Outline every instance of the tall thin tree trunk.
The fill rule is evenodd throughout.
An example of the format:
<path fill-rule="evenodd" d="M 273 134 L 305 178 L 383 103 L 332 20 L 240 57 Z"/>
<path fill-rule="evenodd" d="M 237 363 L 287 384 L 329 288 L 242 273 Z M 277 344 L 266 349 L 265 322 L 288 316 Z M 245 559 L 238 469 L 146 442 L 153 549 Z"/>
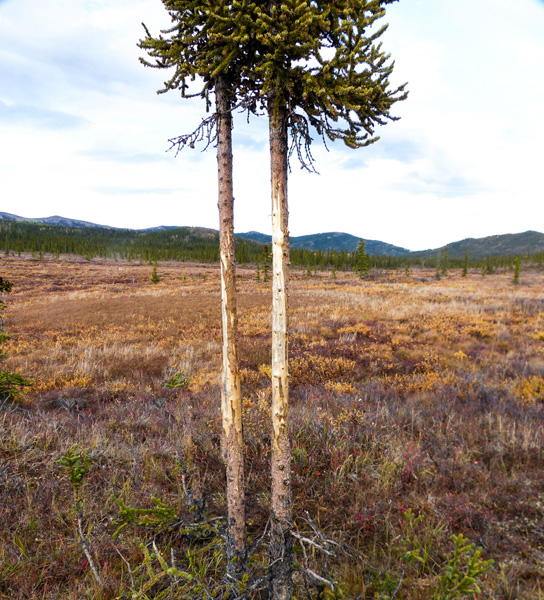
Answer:
<path fill-rule="evenodd" d="M 283 107 L 274 106 L 274 96 L 270 96 L 268 109 L 271 162 L 273 285 L 272 328 L 272 418 L 273 430 L 271 456 L 271 512 L 270 557 L 272 575 L 269 595 L 274 600 L 290 600 L 292 595 L 292 536 L 291 457 L 288 433 L 288 335 L 289 234 L 288 230 L 287 177 L 287 110 Z"/>
<path fill-rule="evenodd" d="M 227 542 L 226 546 L 227 566 L 227 578 L 233 583 L 240 580 L 245 570 L 246 558 L 244 471 L 242 424 L 242 405 L 237 346 L 237 323 L 235 269 L 235 244 L 233 218 L 233 189 L 232 126 L 231 105 L 227 83 L 223 75 L 219 75 L 215 82 L 217 119 L 218 199 L 219 215 L 222 315 L 223 349 L 222 380 L 222 390 L 221 395 L 226 467 L 227 493 Z"/>

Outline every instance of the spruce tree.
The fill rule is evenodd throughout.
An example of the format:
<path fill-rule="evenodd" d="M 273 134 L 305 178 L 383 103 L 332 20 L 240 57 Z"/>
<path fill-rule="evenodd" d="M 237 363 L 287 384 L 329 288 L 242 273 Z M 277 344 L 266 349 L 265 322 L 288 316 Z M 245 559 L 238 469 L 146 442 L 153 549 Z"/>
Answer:
<path fill-rule="evenodd" d="M 449 264 L 449 253 L 448 246 L 446 246 L 442 255 L 441 259 L 441 263 L 440 267 L 441 275 L 448 276 Z"/>
<path fill-rule="evenodd" d="M 348 147 L 359 148 L 376 142 L 375 127 L 395 118 L 389 113 L 393 104 L 405 98 L 404 85 L 391 91 L 388 80 L 394 65 L 377 41 L 387 26 L 378 27 L 376 21 L 385 14 L 384 7 L 395 0 L 341 0 L 333 2 L 322 0 L 267 0 L 256 4 L 255 38 L 260 44 L 260 60 L 253 68 L 261 99 L 268 114 L 271 173 L 273 281 L 272 348 L 272 417 L 273 425 L 271 469 L 272 473 L 270 557 L 272 568 L 270 597 L 274 600 L 286 600 L 292 597 L 292 514 L 290 460 L 288 429 L 288 336 L 289 248 L 287 187 L 289 154 L 295 152 L 304 167 L 313 171 L 313 160 L 310 149 L 312 128 L 325 140 L 342 140 Z"/>
<path fill-rule="evenodd" d="M 243 578 L 246 561 L 245 505 L 243 459 L 242 406 L 237 341 L 237 323 L 235 274 L 235 244 L 233 220 L 233 206 L 232 109 L 243 93 L 248 91 L 246 76 L 242 74 L 241 65 L 252 56 L 252 2 L 241 0 L 232 3 L 221 0 L 162 0 L 171 18 L 172 26 L 154 38 L 146 28 L 146 36 L 139 44 L 156 62 L 140 59 L 144 65 L 156 68 L 174 68 L 174 73 L 159 93 L 178 89 L 184 98 L 200 95 L 206 102 L 206 110 L 211 106 L 210 94 L 215 94 L 215 111 L 191 133 L 174 138 L 170 142 L 179 149 L 203 141 L 208 145 L 217 142 L 218 181 L 223 347 L 222 381 L 221 396 L 227 480 L 227 575 L 234 584 Z M 195 80 L 202 83 L 198 92 L 189 88 Z"/>
<path fill-rule="evenodd" d="M 437 251 L 436 266 L 435 279 L 440 280 L 441 278 L 441 251 L 439 248 Z"/>
<path fill-rule="evenodd" d="M 357 274 L 360 279 L 366 278 L 369 276 L 370 266 L 370 262 L 368 254 L 366 253 L 364 240 L 361 238 L 357 247 L 355 255 L 355 270 Z"/>
<path fill-rule="evenodd" d="M 265 244 L 263 248 L 263 281 L 264 283 L 268 282 L 269 265 L 269 261 L 270 257 L 269 252 L 268 245 Z"/>
<path fill-rule="evenodd" d="M 517 285 L 518 284 L 520 283 L 520 277 L 521 265 L 519 257 L 514 258 L 514 270 L 513 283 Z"/>
<path fill-rule="evenodd" d="M 486 272 L 489 274 L 493 274 L 494 272 L 494 267 L 492 258 L 489 256 L 487 256 L 486 259 Z"/>
<path fill-rule="evenodd" d="M 461 275 L 462 277 L 466 277 L 468 273 L 468 251 L 466 251 L 465 250 L 463 267 Z"/>

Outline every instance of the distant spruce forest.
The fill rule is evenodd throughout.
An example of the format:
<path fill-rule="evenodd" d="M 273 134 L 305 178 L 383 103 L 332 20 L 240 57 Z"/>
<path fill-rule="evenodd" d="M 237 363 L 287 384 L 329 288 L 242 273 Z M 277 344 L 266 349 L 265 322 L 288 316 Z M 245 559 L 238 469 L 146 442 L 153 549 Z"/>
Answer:
<path fill-rule="evenodd" d="M 71 227 L 5 219 L 0 221 L 0 252 L 7 256 L 30 253 L 35 257 L 70 255 L 83 257 L 89 261 L 95 258 L 146 262 L 171 261 L 214 263 L 219 261 L 219 245 L 218 232 L 212 229 L 188 227 L 172 227 L 143 230 L 121 229 L 97 226 L 89 227 Z M 533 263 L 542 267 L 544 259 L 544 235 L 537 231 L 458 242 L 443 248 L 421 252 L 405 252 L 399 256 L 369 254 L 370 268 L 395 269 L 419 266 L 438 268 L 446 261 L 449 268 L 462 268 L 466 265 L 472 268 L 486 268 L 490 272 L 499 267 L 512 268 L 516 257 L 525 263 Z M 305 268 L 350 270 L 355 265 L 355 251 L 315 248 L 315 243 L 313 248 L 291 247 L 291 262 L 293 266 Z M 236 237 L 236 257 L 239 264 L 262 264 L 270 261 L 270 245 L 242 237 Z"/>

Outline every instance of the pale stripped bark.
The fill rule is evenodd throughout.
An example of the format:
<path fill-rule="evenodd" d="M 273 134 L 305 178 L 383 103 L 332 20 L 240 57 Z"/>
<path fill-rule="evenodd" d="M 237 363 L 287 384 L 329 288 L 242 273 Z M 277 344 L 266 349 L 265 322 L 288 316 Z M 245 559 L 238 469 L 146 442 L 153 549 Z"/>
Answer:
<path fill-rule="evenodd" d="M 235 267 L 235 243 L 233 221 L 233 186 L 232 175 L 233 169 L 231 128 L 232 124 L 231 107 L 226 82 L 220 74 L 216 80 L 217 140 L 218 182 L 218 201 L 219 215 L 222 315 L 223 349 L 222 380 L 221 396 L 227 483 L 227 542 L 226 546 L 227 562 L 227 578 L 231 582 L 239 581 L 245 570 L 246 552 L 244 470 L 242 424 L 242 404 L 237 346 L 237 325 Z"/>
<path fill-rule="evenodd" d="M 282 107 L 276 108 L 271 98 L 268 107 L 271 162 L 273 285 L 272 327 L 272 415 L 273 431 L 271 463 L 272 488 L 271 493 L 271 519 L 270 552 L 271 574 L 270 597 L 274 600 L 290 600 L 292 593 L 292 537 L 291 460 L 288 433 L 288 334 L 289 235 L 288 230 L 287 182 L 287 111 Z"/>
<path fill-rule="evenodd" d="M 76 496 L 77 529 L 81 546 L 91 569 L 94 579 L 99 586 L 104 585 L 93 559 L 83 530 L 83 516 L 82 501 L 78 494 Z"/>

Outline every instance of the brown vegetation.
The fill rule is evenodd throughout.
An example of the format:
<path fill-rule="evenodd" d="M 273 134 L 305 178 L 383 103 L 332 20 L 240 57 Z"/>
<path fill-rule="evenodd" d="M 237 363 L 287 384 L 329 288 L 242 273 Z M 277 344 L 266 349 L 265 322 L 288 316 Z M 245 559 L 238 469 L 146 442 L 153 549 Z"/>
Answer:
<path fill-rule="evenodd" d="M 519 286 L 513 286 L 511 273 L 461 278 L 457 272 L 437 282 L 431 272 L 413 270 L 411 275 L 381 273 L 362 283 L 352 274 L 292 275 L 290 307 L 290 427 L 293 455 L 292 477 L 294 512 L 302 531 L 306 514 L 330 537 L 356 548 L 368 563 L 337 559 L 328 570 L 342 585 L 347 598 L 391 598 L 404 572 L 396 597 L 410 600 L 430 598 L 441 567 L 451 552 L 450 534 L 461 533 L 483 548 L 483 557 L 496 560 L 492 570 L 485 576 L 482 598 L 531 599 L 544 597 L 544 273 L 526 271 Z M 150 506 L 153 495 L 184 515 L 183 474 L 190 488 L 206 499 L 209 518 L 226 514 L 225 478 L 220 449 L 221 426 L 220 403 L 221 333 L 219 266 L 159 264 L 160 283 L 151 284 L 151 265 L 2 257 L 2 275 L 15 283 L 5 314 L 9 357 L 4 366 L 35 381 L 18 408 L 6 406 L 0 414 L 0 598 L 115 598 L 130 584 L 126 565 L 141 562 L 140 541 L 151 539 L 152 531 L 128 527 L 114 540 L 120 511 L 113 495 L 135 506 Z M 243 389 L 248 530 L 253 536 L 264 529 L 270 510 L 270 286 L 256 281 L 253 269 L 238 269 L 239 346 Z M 83 483 L 85 533 L 105 587 L 99 592 L 75 533 L 70 484 L 55 462 L 76 443 L 89 454 L 89 471 Z M 403 562 L 406 546 L 417 543 L 429 551 L 427 566 Z M 404 515 L 408 509 L 424 517 L 409 535 Z M 169 388 L 164 385 L 179 372 L 185 380 L 181 388 Z M 164 541 L 183 555 L 185 540 Z"/>

